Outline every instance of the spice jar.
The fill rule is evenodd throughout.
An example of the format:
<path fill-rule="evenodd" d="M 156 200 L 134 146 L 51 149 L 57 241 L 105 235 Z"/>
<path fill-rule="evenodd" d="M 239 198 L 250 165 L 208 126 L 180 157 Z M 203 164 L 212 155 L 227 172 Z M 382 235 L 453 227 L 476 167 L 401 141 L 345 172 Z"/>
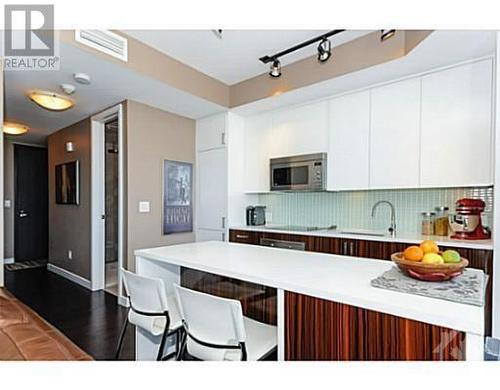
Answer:
<path fill-rule="evenodd" d="M 447 236 L 448 234 L 448 225 L 449 227 L 448 214 L 449 208 L 445 206 L 440 206 L 435 208 L 436 215 L 435 220 L 434 227 L 435 235 L 442 236 Z"/>
<path fill-rule="evenodd" d="M 422 212 L 421 215 L 422 215 L 421 226 L 421 234 L 424 235 L 434 235 L 435 223 L 435 213 L 433 212 Z"/>

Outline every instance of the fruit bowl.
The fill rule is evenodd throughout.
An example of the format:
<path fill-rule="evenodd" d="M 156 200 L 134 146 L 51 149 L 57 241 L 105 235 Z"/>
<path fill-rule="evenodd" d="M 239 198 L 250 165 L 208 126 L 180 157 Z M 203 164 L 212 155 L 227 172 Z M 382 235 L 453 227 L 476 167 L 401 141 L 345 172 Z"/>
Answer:
<path fill-rule="evenodd" d="M 431 264 L 408 260 L 404 259 L 402 251 L 391 255 L 391 260 L 407 275 L 415 279 L 427 281 L 446 281 L 460 275 L 469 263 L 467 259 L 461 257 L 461 261 L 456 263 Z"/>

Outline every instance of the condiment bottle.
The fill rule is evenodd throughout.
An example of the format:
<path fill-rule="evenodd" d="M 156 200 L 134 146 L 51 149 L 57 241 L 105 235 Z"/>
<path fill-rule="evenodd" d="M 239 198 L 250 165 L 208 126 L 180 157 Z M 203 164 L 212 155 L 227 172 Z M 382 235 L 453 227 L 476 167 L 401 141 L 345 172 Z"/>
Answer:
<path fill-rule="evenodd" d="M 434 235 L 435 223 L 435 213 L 433 212 L 422 212 L 421 215 L 422 215 L 421 226 L 421 234 L 424 235 Z"/>
<path fill-rule="evenodd" d="M 435 208 L 436 214 L 434 232 L 435 230 L 435 235 L 442 236 L 447 236 L 448 234 L 448 228 L 449 224 L 448 215 L 449 208 L 445 206 L 440 206 Z"/>

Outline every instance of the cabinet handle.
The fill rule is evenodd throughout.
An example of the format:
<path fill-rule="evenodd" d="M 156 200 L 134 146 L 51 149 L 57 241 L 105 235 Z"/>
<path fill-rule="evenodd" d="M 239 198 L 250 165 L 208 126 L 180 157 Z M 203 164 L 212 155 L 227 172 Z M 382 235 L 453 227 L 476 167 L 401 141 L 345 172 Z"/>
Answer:
<path fill-rule="evenodd" d="M 349 243 L 345 242 L 343 244 L 342 255 L 346 255 L 348 254 L 347 251 L 347 244 Z"/>
<path fill-rule="evenodd" d="M 351 242 L 350 245 L 350 253 L 349 253 L 352 257 L 354 254 L 354 242 Z"/>
<path fill-rule="evenodd" d="M 226 241 L 225 236 L 225 232 L 223 232 L 222 235 L 222 240 L 223 242 Z"/>
<path fill-rule="evenodd" d="M 226 225 L 226 217 L 222 217 L 222 228 L 225 229 Z"/>
<path fill-rule="evenodd" d="M 250 236 L 246 235 L 237 234 L 236 237 L 238 239 L 248 239 L 249 237 Z"/>
<path fill-rule="evenodd" d="M 221 135 L 221 144 L 224 145 L 226 144 L 226 140 L 225 137 L 226 139 L 225 134 L 225 132 L 222 132 Z"/>

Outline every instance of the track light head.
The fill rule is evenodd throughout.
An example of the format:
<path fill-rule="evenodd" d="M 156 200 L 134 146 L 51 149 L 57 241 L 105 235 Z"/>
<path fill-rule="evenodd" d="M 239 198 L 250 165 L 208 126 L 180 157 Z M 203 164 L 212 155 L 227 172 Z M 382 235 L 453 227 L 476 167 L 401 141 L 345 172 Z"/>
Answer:
<path fill-rule="evenodd" d="M 331 56 L 331 43 L 329 39 L 325 38 L 319 43 L 318 48 L 318 61 L 322 62 L 326 62 Z"/>
<path fill-rule="evenodd" d="M 269 75 L 272 77 L 277 78 L 281 76 L 281 65 L 279 60 L 277 59 L 273 59 L 272 63 L 271 63 Z"/>
<path fill-rule="evenodd" d="M 380 41 L 383 42 L 391 38 L 395 35 L 396 31 L 395 29 L 387 30 L 382 29 L 381 32 L 381 34 Z"/>

